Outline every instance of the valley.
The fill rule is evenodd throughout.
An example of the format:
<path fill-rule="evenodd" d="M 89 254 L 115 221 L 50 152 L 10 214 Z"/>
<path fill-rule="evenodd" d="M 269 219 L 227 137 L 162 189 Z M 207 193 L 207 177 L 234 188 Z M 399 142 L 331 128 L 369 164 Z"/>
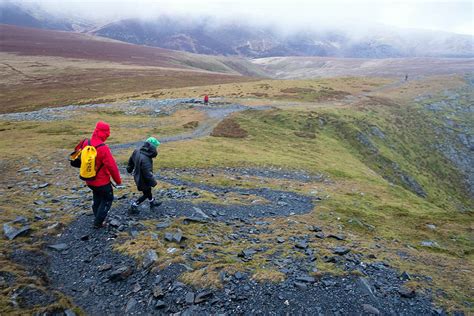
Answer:
<path fill-rule="evenodd" d="M 3 229 L 0 244 L 0 315 L 40 315 L 247 314 L 435 314 L 471 314 L 474 310 L 473 248 L 474 164 L 473 58 L 344 59 L 331 57 L 279 57 L 248 59 L 232 56 L 210 56 L 130 44 L 85 34 L 0 25 L 1 40 L 0 65 L 0 223 Z M 115 199 L 104 229 L 92 229 L 91 192 L 78 177 L 78 170 L 69 166 L 68 156 L 78 142 L 89 136 L 99 119 L 111 124 L 111 135 L 107 142 L 118 164 L 124 184 L 114 189 Z M 142 205 L 138 215 L 128 213 L 130 202 L 138 196 L 133 177 L 124 170 L 130 155 L 150 135 L 162 140 L 154 171 L 158 184 L 153 194 L 164 203 L 154 211 Z M 208 105 L 201 102 L 204 95 L 211 97 Z"/>

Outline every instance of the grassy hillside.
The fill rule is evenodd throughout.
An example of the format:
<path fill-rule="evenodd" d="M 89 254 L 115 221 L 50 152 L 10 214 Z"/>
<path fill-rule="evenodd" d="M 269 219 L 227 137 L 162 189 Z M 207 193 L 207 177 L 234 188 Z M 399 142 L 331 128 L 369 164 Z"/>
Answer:
<path fill-rule="evenodd" d="M 349 76 L 368 76 L 402 78 L 408 73 L 410 79 L 425 76 L 459 74 L 465 74 L 474 70 L 474 60 L 471 58 L 383 58 L 379 59 L 355 58 L 315 57 L 270 57 L 252 60 L 253 62 L 274 77 L 281 79 L 296 79 L 320 77 Z"/>
<path fill-rule="evenodd" d="M 426 109 L 424 102 L 415 102 L 410 93 L 430 95 L 429 100 L 444 98 L 438 91 L 439 77 L 403 86 L 394 86 L 382 97 L 374 95 L 389 81 L 382 79 L 340 78 L 336 79 L 300 81 L 267 81 L 164 90 L 162 97 L 185 97 L 206 92 L 229 101 L 239 100 L 256 106 L 273 105 L 269 110 L 249 110 L 233 115 L 231 119 L 248 133 L 245 138 L 210 137 L 162 144 L 156 166 L 163 174 L 196 182 L 232 187 L 258 188 L 265 187 L 292 191 L 321 198 L 311 213 L 285 218 L 268 218 L 268 227 L 274 233 L 259 235 L 259 242 L 267 250 L 248 262 L 243 262 L 234 255 L 249 246 L 243 240 L 211 246 L 215 256 L 207 256 L 199 262 L 192 263 L 194 271 L 184 274 L 181 281 L 195 285 L 220 287 L 219 271 L 247 271 L 257 280 L 281 279 L 283 275 L 266 264 L 268 257 L 275 253 L 294 255 L 290 245 L 274 243 L 276 236 L 288 238 L 307 232 L 307 225 L 316 225 L 331 233 L 343 233 L 350 236 L 353 251 L 364 256 L 365 260 L 382 260 L 401 271 L 408 271 L 413 277 L 409 284 L 420 291 L 432 292 L 437 303 L 452 309 L 472 310 L 473 259 L 472 218 L 473 201 L 470 197 L 459 170 L 431 145 L 437 142 L 436 128 L 440 123 L 439 118 Z M 32 204 L 47 192 L 52 197 L 72 194 L 70 188 L 84 189 L 77 177 L 76 171 L 68 167 L 65 158 L 77 140 L 88 135 L 97 119 L 105 120 L 112 125 L 111 145 L 139 140 L 150 134 L 159 137 L 185 132 L 184 124 L 196 121 L 203 125 L 209 118 L 194 109 L 185 109 L 168 116 L 151 117 L 140 113 L 131 115 L 112 106 L 105 108 L 83 110 L 80 115 L 50 122 L 16 122 L 0 121 L 1 138 L 0 143 L 2 184 L 1 221 L 6 222 L 20 215 L 32 219 L 38 206 Z M 33 223 L 32 237 L 21 237 L 12 241 L 0 240 L 2 271 L 10 273 L 16 277 L 14 284 L 2 287 L 0 298 L 0 314 L 17 311 L 8 303 L 15 287 L 31 283 L 48 288 L 39 277 L 28 275 L 27 270 L 13 261 L 10 256 L 14 249 L 42 249 L 41 236 L 58 234 L 62 228 L 47 228 L 56 222 L 66 224 L 83 209 L 69 205 L 46 202 L 51 214 L 46 221 Z M 144 245 L 152 245 L 159 255 L 160 267 L 175 262 L 186 262 L 185 252 L 168 253 L 166 244 L 152 241 L 148 234 L 140 234 L 136 239 L 124 234 L 116 245 L 117 250 L 141 259 Z M 230 176 L 218 168 L 230 167 L 279 168 L 304 171 L 322 177 L 308 182 L 296 180 Z M 223 223 L 181 225 L 177 218 L 170 227 L 182 229 L 190 244 L 202 243 L 202 228 L 217 240 L 225 240 L 231 230 Z M 319 258 L 329 254 L 336 241 L 326 239 L 311 244 Z M 317 259 L 318 275 L 326 273 L 344 274 L 336 265 Z M 240 197 L 223 197 L 203 194 L 201 199 L 215 203 L 227 203 L 232 198 L 244 204 L 250 202 Z M 156 229 L 157 220 L 142 221 L 146 232 L 160 233 Z M 115 151 L 119 164 L 123 167 L 131 150 Z M 450 78 L 452 90 L 466 85 L 461 78 Z M 131 177 L 124 176 L 127 192 L 134 190 Z M 32 188 L 44 182 L 51 184 L 42 190 Z M 65 297 L 57 305 L 73 306 Z M 40 170 L 38 172 L 18 171 L 24 167 Z M 21 140 L 11 151 L 11 141 L 15 139 Z M 185 172 L 190 168 L 200 168 L 198 173 Z M 202 255 L 203 251 L 195 248 L 192 255 Z M 37 307 L 21 311 L 26 313 L 42 309 Z M 159 189 L 169 186 L 161 182 Z"/>
<path fill-rule="evenodd" d="M 2 97 L 0 103 L 0 114 L 15 111 L 27 111 L 44 107 L 49 107 L 80 103 L 92 103 L 109 102 L 136 97 L 145 92 L 171 88 L 206 85 L 221 83 L 251 81 L 252 77 L 265 76 L 265 73 L 249 61 L 241 58 L 233 58 L 206 56 L 130 44 L 78 33 L 33 29 L 4 25 L 0 25 L 0 32 L 2 36 L 2 44 L 0 48 L 0 93 Z"/>

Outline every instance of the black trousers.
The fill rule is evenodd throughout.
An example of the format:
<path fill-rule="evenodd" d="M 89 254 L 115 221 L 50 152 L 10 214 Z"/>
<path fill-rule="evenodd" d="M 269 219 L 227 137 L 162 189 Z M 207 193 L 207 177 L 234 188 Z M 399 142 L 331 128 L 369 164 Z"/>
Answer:
<path fill-rule="evenodd" d="M 142 191 L 143 195 L 135 202 L 138 204 L 140 204 L 145 201 L 145 199 L 151 200 L 153 199 L 152 194 L 152 189 L 151 187 Z"/>
<path fill-rule="evenodd" d="M 93 203 L 92 207 L 95 218 L 94 225 L 99 226 L 103 223 L 111 207 L 114 198 L 113 193 L 113 189 L 111 183 L 103 186 L 95 187 L 89 186 L 93 193 Z"/>

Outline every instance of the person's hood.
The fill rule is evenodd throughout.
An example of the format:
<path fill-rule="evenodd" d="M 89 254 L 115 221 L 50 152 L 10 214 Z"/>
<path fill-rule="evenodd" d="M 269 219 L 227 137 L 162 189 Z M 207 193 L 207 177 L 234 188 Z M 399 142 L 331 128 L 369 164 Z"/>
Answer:
<path fill-rule="evenodd" d="M 101 142 L 105 142 L 110 135 L 110 125 L 102 121 L 98 121 L 100 122 L 97 122 L 96 126 L 92 135 L 92 139 L 97 139 L 101 141 Z"/>
<path fill-rule="evenodd" d="M 150 142 L 145 142 L 141 148 L 140 147 L 140 152 L 151 158 L 154 158 L 158 155 L 156 147 L 149 143 Z"/>

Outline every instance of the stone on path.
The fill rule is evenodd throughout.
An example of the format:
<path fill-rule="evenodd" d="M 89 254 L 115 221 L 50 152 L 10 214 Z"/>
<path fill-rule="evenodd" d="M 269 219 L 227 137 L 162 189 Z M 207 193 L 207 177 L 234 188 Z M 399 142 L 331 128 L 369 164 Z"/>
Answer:
<path fill-rule="evenodd" d="M 298 288 L 298 289 L 305 290 L 308 288 L 306 284 L 302 282 L 296 282 L 298 281 L 294 282 L 294 286 Z"/>
<path fill-rule="evenodd" d="M 314 277 L 306 276 L 300 276 L 295 279 L 298 281 L 308 283 L 312 283 L 316 282 L 316 281 Z"/>
<path fill-rule="evenodd" d="M 362 307 L 363 307 L 363 311 L 368 314 L 373 315 L 380 315 L 380 311 L 376 308 L 373 306 L 369 304 L 363 304 Z"/>
<path fill-rule="evenodd" d="M 155 308 L 160 309 L 164 308 L 166 307 L 166 303 L 164 301 L 160 300 L 158 300 L 155 305 Z"/>
<path fill-rule="evenodd" d="M 196 295 L 194 302 L 197 304 L 201 303 L 202 302 L 206 301 L 210 298 L 212 297 L 213 293 L 210 291 L 206 291 L 208 290 L 201 292 Z"/>
<path fill-rule="evenodd" d="M 113 227 L 119 227 L 121 224 L 118 220 L 114 219 L 112 219 L 109 223 L 110 226 Z"/>
<path fill-rule="evenodd" d="M 153 296 L 156 298 L 161 298 L 165 295 L 164 294 L 163 290 L 161 286 L 158 285 L 153 288 Z"/>
<path fill-rule="evenodd" d="M 209 216 L 203 212 L 200 208 L 196 207 L 193 207 L 194 211 L 200 216 L 205 219 L 209 219 Z"/>
<path fill-rule="evenodd" d="M 136 306 L 138 302 L 137 302 L 135 298 L 131 298 L 127 303 L 125 310 L 125 313 L 128 313 L 132 311 Z"/>
<path fill-rule="evenodd" d="M 76 316 L 76 314 L 73 310 L 69 309 L 68 309 L 64 311 L 65 316 Z"/>
<path fill-rule="evenodd" d="M 192 304 L 194 303 L 195 295 L 193 292 L 187 292 L 185 298 L 185 302 L 188 304 Z"/>
<path fill-rule="evenodd" d="M 50 248 L 57 251 L 63 251 L 68 249 L 70 247 L 67 244 L 63 243 L 58 243 L 60 244 L 48 245 L 48 248 Z"/>
<path fill-rule="evenodd" d="M 126 279 L 132 274 L 132 270 L 131 267 L 127 266 L 123 266 L 113 271 L 108 277 L 110 281 L 114 282 L 121 281 Z"/>
<path fill-rule="evenodd" d="M 97 268 L 99 272 L 102 272 L 110 270 L 112 267 L 112 265 L 110 264 L 105 264 L 98 266 L 98 268 Z"/>

